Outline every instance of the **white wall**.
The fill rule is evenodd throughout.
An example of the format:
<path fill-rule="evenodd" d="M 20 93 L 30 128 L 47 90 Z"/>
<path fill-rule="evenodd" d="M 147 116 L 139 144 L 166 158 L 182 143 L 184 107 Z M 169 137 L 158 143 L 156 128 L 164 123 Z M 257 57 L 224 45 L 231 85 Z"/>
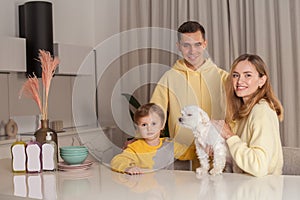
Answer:
<path fill-rule="evenodd" d="M 104 0 L 98 1 L 100 0 L 95 0 L 95 43 L 96 45 L 102 42 L 115 34 L 118 34 L 120 31 L 120 1 L 122 0 Z"/>
<path fill-rule="evenodd" d="M 119 9 L 120 0 L 43 0 L 45 1 L 52 2 L 53 10 L 53 27 L 54 33 L 53 37 L 55 42 L 80 45 L 85 46 L 94 46 L 111 36 L 119 32 L 120 23 L 119 16 Z M 18 6 L 30 0 L 0 0 L 0 36 L 7 36 L 18 37 Z"/>
<path fill-rule="evenodd" d="M 94 44 L 95 29 L 94 24 L 95 19 L 94 0 L 83 0 L 85 1 L 79 0 L 53 0 L 53 5 L 54 41 L 56 43 L 63 43 L 80 45 L 85 46 L 93 46 Z"/>

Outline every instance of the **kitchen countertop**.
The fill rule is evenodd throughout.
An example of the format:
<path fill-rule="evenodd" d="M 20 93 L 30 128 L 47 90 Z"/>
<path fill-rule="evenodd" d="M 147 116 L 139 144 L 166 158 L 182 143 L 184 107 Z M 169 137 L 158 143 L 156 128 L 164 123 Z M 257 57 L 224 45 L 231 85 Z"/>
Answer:
<path fill-rule="evenodd" d="M 64 131 L 57 132 L 58 137 L 59 136 L 62 136 L 73 135 L 73 134 L 89 132 L 94 131 L 98 131 L 101 129 L 97 127 L 74 127 L 72 128 L 66 128 L 62 130 Z M 0 135 L 0 145 L 5 144 L 11 144 L 16 141 L 16 137 L 11 137 L 2 135 L 1 137 Z M 21 135 L 23 140 L 25 141 L 29 141 L 34 134 L 35 133 L 22 133 Z M 111 126 L 107 126 L 100 128 L 104 131 L 109 129 L 113 129 L 116 127 L 112 125 Z"/>
<path fill-rule="evenodd" d="M 58 137 L 58 141 L 59 147 L 65 145 L 83 145 L 89 148 L 90 156 L 88 157 L 94 160 L 100 160 L 103 162 L 109 163 L 113 156 L 122 150 L 112 142 L 113 133 L 114 133 L 115 126 L 111 125 L 112 126 L 94 127 L 89 126 L 64 129 L 66 131 L 57 133 Z M 13 138 L 8 139 L 0 141 L 0 159 L 11 158 L 10 146 L 17 139 Z M 22 140 L 26 142 L 29 141 L 33 134 L 34 133 L 30 134 L 22 135 Z"/>
<path fill-rule="evenodd" d="M 5 136 L 1 136 L 0 139 L 0 145 L 5 144 L 11 144 L 16 141 L 16 137 L 15 136 L 13 137 Z M 56 133 L 59 135 L 69 135 L 77 133 L 76 128 L 67 128 L 69 129 L 64 129 L 64 131 Z M 27 141 L 29 141 L 34 134 L 35 133 L 24 133 L 20 134 L 22 136 L 22 140 Z"/>
<path fill-rule="evenodd" d="M 300 193 L 299 187 L 300 183 L 300 176 L 269 176 L 258 178 L 246 175 L 226 173 L 218 176 L 205 176 L 197 177 L 194 171 L 162 170 L 145 174 L 132 176 L 111 171 L 109 167 L 101 164 L 95 161 L 90 169 L 75 171 L 67 171 L 45 172 L 34 174 L 15 174 L 11 172 L 10 159 L 0 159 L 0 174 L 1 178 L 0 191 L 0 199 L 19 199 L 22 197 L 36 199 L 56 199 L 71 200 L 83 199 L 87 200 L 92 199 L 128 199 L 132 200 L 139 199 L 168 199 L 172 200 L 181 199 L 186 199 L 190 200 L 197 199 L 220 199 L 224 200 L 229 199 L 265 199 L 289 199 L 287 200 L 299 199 Z"/>

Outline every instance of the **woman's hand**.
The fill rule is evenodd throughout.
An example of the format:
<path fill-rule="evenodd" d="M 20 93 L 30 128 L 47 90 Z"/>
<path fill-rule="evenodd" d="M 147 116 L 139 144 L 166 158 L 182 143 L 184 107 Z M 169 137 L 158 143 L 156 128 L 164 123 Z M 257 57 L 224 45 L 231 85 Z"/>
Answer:
<path fill-rule="evenodd" d="M 214 125 L 221 134 L 221 135 L 226 141 L 229 138 L 234 135 L 229 125 L 227 123 L 226 124 L 224 120 L 212 120 L 213 125 Z"/>

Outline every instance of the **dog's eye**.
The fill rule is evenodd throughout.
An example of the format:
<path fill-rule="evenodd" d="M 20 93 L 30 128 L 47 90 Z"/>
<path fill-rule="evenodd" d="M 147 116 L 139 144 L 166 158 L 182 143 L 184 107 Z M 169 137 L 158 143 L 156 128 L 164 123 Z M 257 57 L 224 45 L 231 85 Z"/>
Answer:
<path fill-rule="evenodd" d="M 192 114 L 187 114 L 187 116 L 192 116 Z"/>

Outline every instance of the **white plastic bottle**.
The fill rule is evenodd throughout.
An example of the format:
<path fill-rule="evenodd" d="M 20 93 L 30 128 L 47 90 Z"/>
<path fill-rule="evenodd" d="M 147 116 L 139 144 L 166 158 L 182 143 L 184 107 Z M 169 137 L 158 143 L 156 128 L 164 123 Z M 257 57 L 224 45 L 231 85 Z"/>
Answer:
<path fill-rule="evenodd" d="M 57 151 L 56 144 L 52 139 L 51 132 L 47 132 L 46 141 L 43 143 L 42 148 L 42 162 L 43 170 L 49 171 L 53 171 L 57 169 Z"/>
<path fill-rule="evenodd" d="M 27 172 L 32 173 L 37 172 L 41 172 L 42 169 L 41 164 L 41 146 L 39 142 L 37 142 L 35 136 L 33 136 L 30 142 L 27 143 L 26 150 L 27 160 L 26 164 L 27 168 Z"/>
<path fill-rule="evenodd" d="M 15 141 L 11 146 L 12 164 L 12 171 L 15 172 L 25 173 L 26 171 L 26 152 L 25 154 L 26 143 L 23 141 L 22 140 L 20 135 L 17 135 L 16 143 Z"/>

